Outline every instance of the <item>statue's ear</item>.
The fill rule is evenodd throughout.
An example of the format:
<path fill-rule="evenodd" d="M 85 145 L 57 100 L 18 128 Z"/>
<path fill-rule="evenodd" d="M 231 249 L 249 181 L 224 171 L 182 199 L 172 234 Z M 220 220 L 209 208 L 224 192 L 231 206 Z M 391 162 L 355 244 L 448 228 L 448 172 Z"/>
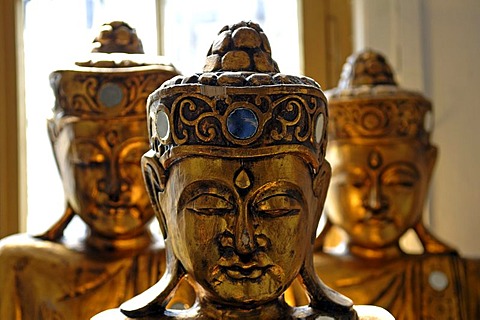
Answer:
<path fill-rule="evenodd" d="M 122 313 L 127 316 L 133 318 L 139 318 L 148 317 L 148 319 L 157 318 L 152 315 L 161 316 L 166 309 L 169 302 L 175 294 L 175 291 L 181 280 L 186 276 L 186 272 L 184 268 L 175 256 L 172 249 L 172 245 L 169 239 L 165 239 L 165 249 L 166 253 L 167 269 L 160 280 L 154 285 L 140 294 L 121 304 L 120 308 Z M 194 299 L 194 297 L 185 297 L 190 298 Z"/>
<path fill-rule="evenodd" d="M 55 143 L 58 137 L 59 133 L 57 124 L 54 119 L 48 119 L 47 122 L 47 126 L 48 134 L 52 149 L 56 163 L 58 171 L 61 177 L 62 173 L 59 166 L 59 162 L 58 155 L 55 148 Z"/>
<path fill-rule="evenodd" d="M 315 219 L 314 221 L 315 225 L 318 225 L 323 209 L 331 177 L 331 167 L 328 161 L 324 160 L 313 180 L 313 188 L 314 194 L 317 198 L 317 205 L 315 213 Z M 315 231 L 313 240 L 314 241 L 316 235 Z"/>
<path fill-rule="evenodd" d="M 430 146 L 427 151 L 426 156 L 426 171 L 428 176 L 428 180 L 429 182 L 432 176 L 433 170 L 435 166 L 438 155 L 438 148 L 434 146 Z"/>
<path fill-rule="evenodd" d="M 445 243 L 439 239 L 429 230 L 425 226 L 422 219 L 422 215 L 420 214 L 420 218 L 418 222 L 413 226 L 413 229 L 416 233 L 419 239 L 423 246 L 426 253 L 439 254 L 456 254 L 457 250 Z M 438 154 L 438 149 L 434 146 L 430 146 L 426 152 L 426 172 L 427 178 L 426 185 L 428 188 L 428 182 L 430 181 L 437 158 Z"/>
<path fill-rule="evenodd" d="M 160 225 L 161 231 L 164 238 L 167 238 L 168 231 L 165 216 L 162 210 L 159 199 L 159 194 L 164 192 L 166 184 L 166 174 L 165 170 L 158 160 L 153 150 L 150 150 L 142 156 L 141 163 L 143 176 L 147 192 L 148 192 L 151 203 Z"/>
<path fill-rule="evenodd" d="M 352 300 L 333 290 L 323 283 L 315 271 L 313 263 L 313 254 L 312 250 L 308 250 L 302 267 L 300 271 L 300 279 L 306 290 L 306 292 L 310 299 L 310 307 L 320 310 L 329 310 L 341 316 L 337 319 L 358 319 L 358 318 L 354 309 Z"/>

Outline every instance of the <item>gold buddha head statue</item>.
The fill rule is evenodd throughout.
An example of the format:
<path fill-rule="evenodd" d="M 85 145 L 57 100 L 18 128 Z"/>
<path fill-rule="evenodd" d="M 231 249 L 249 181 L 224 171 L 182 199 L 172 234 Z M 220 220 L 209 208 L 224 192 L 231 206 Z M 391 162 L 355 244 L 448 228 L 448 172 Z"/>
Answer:
<path fill-rule="evenodd" d="M 173 66 L 163 61 L 161 57 L 149 57 L 144 54 L 141 42 L 132 28 L 124 22 L 116 21 L 103 25 L 99 36 L 95 38 L 92 53 L 83 61 L 79 62 L 72 68 L 55 71 L 49 76 L 56 100 L 52 118 L 48 120 L 48 130 L 57 164 L 63 183 L 67 205 L 67 210 L 59 225 L 55 226 L 43 236 L 50 239 L 58 238 L 71 217 L 76 213 L 89 227 L 91 232 L 105 238 L 131 238 L 144 231 L 145 224 L 153 218 L 154 214 L 144 187 L 140 164 L 141 157 L 149 148 L 145 109 L 145 105 L 148 95 L 165 81 L 178 74 Z"/>
<path fill-rule="evenodd" d="M 330 166 L 325 159 L 327 114 L 325 97 L 318 84 L 308 78 L 281 74 L 272 58 L 268 40 L 260 27 L 251 21 L 223 27 L 209 50 L 203 73 L 176 77 L 166 82 L 148 97 L 147 110 L 151 150 L 143 156 L 142 162 L 146 184 L 162 230 L 170 257 L 167 263 L 169 270 L 157 286 L 122 305 L 121 310 L 130 317 L 161 313 L 179 280 L 187 275 L 197 294 L 199 308 L 189 312 L 197 312 L 211 318 L 219 318 L 236 309 L 254 309 L 278 303 L 282 294 L 300 273 L 311 299 L 311 307 L 352 315 L 351 301 L 325 287 L 314 273 L 312 265 L 312 248 L 330 177 Z M 274 311 L 264 319 L 276 318 Z"/>
<path fill-rule="evenodd" d="M 383 56 L 377 52 L 367 49 L 349 57 L 344 67 L 338 87 L 326 92 L 329 102 L 330 121 L 328 128 L 329 147 L 327 153 L 327 158 L 332 165 L 332 179 L 326 202 L 326 210 L 329 221 L 346 232 L 350 244 L 369 249 L 379 249 L 397 245 L 400 238 L 409 228 L 414 228 L 425 246 L 434 250 L 435 246 L 422 224 L 422 214 L 430 180 L 437 155 L 437 148 L 430 143 L 433 117 L 431 103 L 421 94 L 400 88 L 395 82 L 392 70 Z"/>

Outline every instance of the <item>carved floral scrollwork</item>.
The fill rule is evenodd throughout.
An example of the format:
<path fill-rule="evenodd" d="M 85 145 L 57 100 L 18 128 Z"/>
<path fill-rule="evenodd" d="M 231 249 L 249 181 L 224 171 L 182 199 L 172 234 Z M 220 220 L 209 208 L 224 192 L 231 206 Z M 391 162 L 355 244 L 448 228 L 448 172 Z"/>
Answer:
<path fill-rule="evenodd" d="M 169 112 L 173 127 L 171 137 L 175 145 L 190 144 L 206 144 L 222 146 L 245 145 L 267 145 L 297 142 L 297 143 L 308 144 L 311 148 L 316 149 L 314 145 L 314 119 L 318 113 L 325 113 L 325 109 L 318 107 L 318 99 L 309 95 L 294 94 L 271 96 L 260 94 L 241 94 L 230 96 L 226 98 L 212 98 L 199 94 L 190 92 L 186 95 L 177 95 L 169 101 L 163 101 L 163 106 L 171 106 Z M 258 119 L 258 129 L 251 137 L 244 139 L 238 139 L 227 130 L 227 118 L 232 111 L 243 108 L 250 110 Z"/>
<path fill-rule="evenodd" d="M 413 99 L 388 99 L 376 100 L 373 99 L 362 102 L 356 101 L 339 103 L 333 102 L 330 108 L 331 118 L 331 126 L 329 126 L 329 135 L 331 139 L 342 139 L 355 137 L 374 138 L 389 136 L 393 138 L 421 138 L 429 134 L 423 126 L 424 120 L 426 113 L 430 111 L 430 106 L 425 100 Z"/>
<path fill-rule="evenodd" d="M 312 133 L 312 124 L 311 115 L 315 112 L 315 108 L 311 108 L 307 102 L 306 99 L 300 96 L 288 96 L 274 102 L 272 106 L 273 112 L 272 121 L 278 122 L 281 126 L 281 130 L 273 129 L 269 135 L 275 140 L 284 140 L 290 142 L 295 140 L 299 142 L 306 142 Z"/>
<path fill-rule="evenodd" d="M 151 92 L 155 90 L 169 75 L 154 71 L 149 73 L 145 72 L 142 74 L 136 75 L 129 73 L 112 74 L 80 73 L 66 72 L 57 78 L 52 84 L 57 98 L 56 111 L 62 111 L 66 115 L 73 115 L 81 117 L 101 117 L 106 115 L 111 116 L 115 115 L 120 116 L 130 115 L 145 116 L 145 102 Z M 119 93 L 118 102 L 111 106 L 105 105 L 99 95 L 103 86 L 112 84 Z"/>

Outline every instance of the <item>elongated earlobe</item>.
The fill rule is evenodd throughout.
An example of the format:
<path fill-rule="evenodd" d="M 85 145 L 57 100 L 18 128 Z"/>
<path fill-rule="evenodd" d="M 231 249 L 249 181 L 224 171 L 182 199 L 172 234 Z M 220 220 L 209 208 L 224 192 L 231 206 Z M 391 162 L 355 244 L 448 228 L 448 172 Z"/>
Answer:
<path fill-rule="evenodd" d="M 59 135 L 58 126 L 55 120 L 53 119 L 48 119 L 47 124 L 47 129 L 49 138 L 53 152 L 57 168 L 58 173 L 62 176 L 62 173 L 60 169 L 58 156 L 55 147 L 55 143 Z"/>
<path fill-rule="evenodd" d="M 153 150 L 150 150 L 142 156 L 141 164 L 143 176 L 147 192 L 148 192 L 150 200 L 157 218 L 158 219 L 163 237 L 166 238 L 168 233 L 165 217 L 160 205 L 159 198 L 159 194 L 165 190 L 166 180 L 166 175 L 165 170 L 160 163 Z"/>
<path fill-rule="evenodd" d="M 165 242 L 165 247 L 167 258 L 167 269 L 160 280 L 156 284 L 140 294 L 123 303 L 120 307 L 122 313 L 129 317 L 136 318 L 145 317 L 154 314 L 163 313 L 175 293 L 175 289 L 186 274 L 185 269 L 174 255 L 171 242 L 167 239 Z"/>
<path fill-rule="evenodd" d="M 336 314 L 345 316 L 345 319 L 357 319 L 357 315 L 353 307 L 353 302 L 348 298 L 326 286 L 320 279 L 316 273 L 313 264 L 313 254 L 311 250 L 306 255 L 304 263 L 300 271 L 300 275 L 302 283 L 306 290 L 306 292 L 310 299 L 310 307 L 320 310 L 328 310 Z"/>
<path fill-rule="evenodd" d="M 435 166 L 438 154 L 438 148 L 434 146 L 430 146 L 428 150 L 427 151 L 426 157 L 427 159 L 427 166 L 428 182 L 430 181 L 433 173 L 433 170 Z"/>
<path fill-rule="evenodd" d="M 317 175 L 315 175 L 313 182 L 313 188 L 314 194 L 317 198 L 317 203 L 314 220 L 314 225 L 318 226 L 319 221 L 322 214 L 325 201 L 327 194 L 329 184 L 331 177 L 331 168 L 330 164 L 326 161 L 324 161 L 321 166 L 319 171 Z M 315 240 L 316 236 L 316 232 L 314 232 L 312 240 L 312 244 Z"/>
<path fill-rule="evenodd" d="M 322 200 L 322 204 L 324 201 L 328 190 L 328 186 L 331 178 L 331 167 L 328 161 L 323 161 L 322 165 L 320 167 L 319 171 L 315 176 L 313 182 L 313 188 L 315 196 L 319 198 L 319 200 Z"/>

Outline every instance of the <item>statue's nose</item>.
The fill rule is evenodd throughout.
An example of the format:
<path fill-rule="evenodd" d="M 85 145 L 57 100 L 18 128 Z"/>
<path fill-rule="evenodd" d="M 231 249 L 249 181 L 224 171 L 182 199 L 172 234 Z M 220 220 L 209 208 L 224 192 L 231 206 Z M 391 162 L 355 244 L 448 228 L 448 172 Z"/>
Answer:
<path fill-rule="evenodd" d="M 236 249 L 239 254 L 248 254 L 254 251 L 256 247 L 254 237 L 254 231 L 253 224 L 249 215 L 247 206 L 244 206 L 244 208 L 240 209 L 236 220 L 235 233 L 235 243 Z"/>
<path fill-rule="evenodd" d="M 380 183 L 377 181 L 372 184 L 369 190 L 364 201 L 364 206 L 370 211 L 374 214 L 378 214 L 384 212 L 388 208 L 388 204 L 387 200 L 383 194 L 382 189 Z"/>
<path fill-rule="evenodd" d="M 115 202 L 119 202 L 122 192 L 127 191 L 128 187 L 127 180 L 123 179 L 119 171 L 116 163 L 111 163 L 109 167 L 105 169 L 107 172 L 105 176 L 97 182 L 98 186 L 98 191 L 106 193 L 110 201 Z"/>

